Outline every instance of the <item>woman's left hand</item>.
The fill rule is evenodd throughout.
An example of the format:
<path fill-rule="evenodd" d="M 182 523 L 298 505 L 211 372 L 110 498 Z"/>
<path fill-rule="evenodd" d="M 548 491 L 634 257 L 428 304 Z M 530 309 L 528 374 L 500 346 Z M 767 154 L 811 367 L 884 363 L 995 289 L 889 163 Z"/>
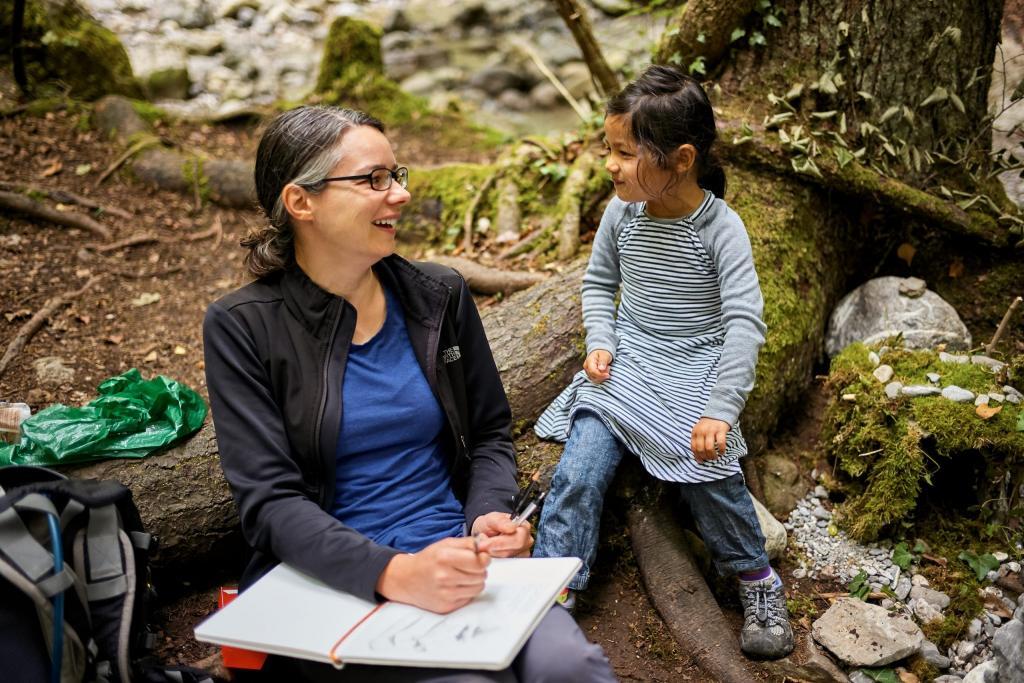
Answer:
<path fill-rule="evenodd" d="M 479 539 L 478 547 L 480 551 L 486 552 L 495 557 L 528 557 L 534 541 L 531 532 L 532 527 L 528 521 L 518 525 L 512 522 L 509 513 L 492 512 L 479 517 L 473 522 L 471 534 Z"/>
<path fill-rule="evenodd" d="M 691 448 L 698 462 L 705 462 L 715 459 L 726 452 L 726 436 L 730 429 L 730 425 L 726 422 L 712 418 L 702 417 L 692 430 L 691 443 Z"/>

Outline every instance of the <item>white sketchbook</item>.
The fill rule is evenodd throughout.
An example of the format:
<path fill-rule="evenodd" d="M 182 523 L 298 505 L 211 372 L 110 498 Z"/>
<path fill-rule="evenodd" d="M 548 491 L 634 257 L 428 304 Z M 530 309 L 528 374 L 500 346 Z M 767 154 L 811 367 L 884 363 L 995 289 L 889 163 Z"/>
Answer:
<path fill-rule="evenodd" d="M 334 589 L 282 563 L 195 629 L 196 640 L 326 663 L 340 667 L 347 663 L 494 670 L 508 667 L 555 600 L 581 566 L 578 558 L 492 559 L 484 590 L 471 603 L 445 616 L 397 602 L 371 603 Z"/>

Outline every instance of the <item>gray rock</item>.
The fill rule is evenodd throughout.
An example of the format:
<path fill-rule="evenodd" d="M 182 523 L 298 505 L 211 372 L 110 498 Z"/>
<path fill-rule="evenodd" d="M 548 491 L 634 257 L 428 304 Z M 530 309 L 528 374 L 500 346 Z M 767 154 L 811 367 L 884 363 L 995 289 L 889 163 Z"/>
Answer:
<path fill-rule="evenodd" d="M 813 494 L 816 498 L 820 499 L 824 499 L 828 497 L 828 492 L 825 487 L 821 485 L 817 485 L 813 490 Z"/>
<path fill-rule="evenodd" d="M 970 391 L 954 385 L 950 385 L 942 389 L 941 395 L 948 400 L 956 402 L 967 402 L 971 401 L 975 398 L 975 394 Z"/>
<path fill-rule="evenodd" d="M 1006 563 L 1006 567 L 1008 572 L 1013 573 L 1021 573 L 1021 564 L 1016 561 L 1011 561 Z"/>
<path fill-rule="evenodd" d="M 932 683 L 962 683 L 963 679 L 959 676 L 946 674 L 942 676 L 936 677 Z"/>
<path fill-rule="evenodd" d="M 927 373 L 926 376 L 930 382 L 938 384 L 942 376 L 937 373 L 931 372 L 933 373 Z"/>
<path fill-rule="evenodd" d="M 997 663 L 1000 681 L 1024 681 L 1024 622 L 1014 619 L 997 630 L 992 642 L 994 657 L 993 661 Z"/>
<path fill-rule="evenodd" d="M 624 14 L 634 8 L 633 5 L 629 0 L 589 0 L 591 4 L 606 15 L 615 17 Z"/>
<path fill-rule="evenodd" d="M 894 371 L 892 367 L 888 365 L 880 365 L 874 369 L 872 374 L 878 381 L 884 384 L 888 383 L 891 379 L 893 377 Z"/>
<path fill-rule="evenodd" d="M 951 354 L 943 351 L 939 353 L 939 360 L 944 363 L 961 364 L 967 364 L 971 361 L 969 355 L 957 354 Z"/>
<path fill-rule="evenodd" d="M 914 586 L 909 594 L 913 598 L 927 602 L 939 609 L 944 609 L 949 605 L 950 601 L 949 596 L 942 592 L 938 591 L 922 586 Z"/>
<path fill-rule="evenodd" d="M 912 577 L 912 582 L 913 586 L 929 586 L 930 584 L 926 577 L 920 574 L 913 574 Z"/>
<path fill-rule="evenodd" d="M 974 401 L 974 406 L 988 405 L 990 400 L 989 394 L 979 394 Z"/>
<path fill-rule="evenodd" d="M 982 632 L 982 619 L 975 618 L 970 622 L 968 627 L 967 636 L 970 640 L 977 641 Z"/>
<path fill-rule="evenodd" d="M 899 660 L 918 651 L 924 638 L 920 628 L 904 615 L 891 613 L 884 608 L 851 598 L 840 598 L 813 624 L 812 633 L 814 639 L 847 664 L 860 667 L 877 667 Z"/>
<path fill-rule="evenodd" d="M 868 356 L 869 362 L 875 367 L 879 366 L 881 360 L 879 354 L 874 351 L 869 351 Z M 884 382 L 889 380 L 881 380 Z"/>
<path fill-rule="evenodd" d="M 770 559 L 776 559 L 782 556 L 785 551 L 787 540 L 787 535 L 784 527 L 756 498 L 750 495 L 762 530 L 766 540 L 765 549 Z"/>
<path fill-rule="evenodd" d="M 981 355 L 972 355 L 970 359 L 972 364 L 984 366 L 995 372 L 1001 371 L 1005 364 L 1002 362 L 987 356 Z"/>
<path fill-rule="evenodd" d="M 830 520 L 832 516 L 830 512 L 823 507 L 819 505 L 814 508 L 811 513 L 816 519 L 823 520 Z"/>
<path fill-rule="evenodd" d="M 47 386 L 56 386 L 73 382 L 75 375 L 74 369 L 65 365 L 65 361 L 61 357 L 52 356 L 39 358 L 33 362 L 33 367 L 36 373 L 38 383 Z"/>
<path fill-rule="evenodd" d="M 918 619 L 922 623 L 926 624 L 943 619 L 943 615 L 940 609 L 925 600 L 920 600 L 912 598 L 907 605 L 911 607 L 913 613 Z"/>
<path fill-rule="evenodd" d="M 990 401 L 997 403 L 1002 403 L 1005 399 L 1005 395 L 995 392 L 989 392 L 988 395 Z"/>
<path fill-rule="evenodd" d="M 945 669 L 949 667 L 950 663 L 950 659 L 942 655 L 935 644 L 928 640 L 923 640 L 920 650 L 920 654 L 925 661 L 932 666 L 938 669 Z"/>
<path fill-rule="evenodd" d="M 916 397 L 941 395 L 942 391 L 937 387 L 920 385 L 913 385 L 909 386 L 904 386 L 901 390 L 901 394 L 905 396 Z"/>
<path fill-rule="evenodd" d="M 888 398 L 893 399 L 900 395 L 901 391 L 903 388 L 903 384 L 897 381 L 887 383 L 884 389 L 885 394 Z"/>
<path fill-rule="evenodd" d="M 1005 680 L 1013 681 L 1022 679 L 1004 679 L 1000 674 L 995 660 L 989 660 L 973 668 L 963 679 L 963 683 L 998 683 Z"/>
<path fill-rule="evenodd" d="M 903 577 L 898 580 L 897 587 L 893 590 L 900 601 L 905 601 L 909 595 L 912 587 L 911 579 Z"/>
<path fill-rule="evenodd" d="M 877 342 L 902 333 L 905 348 L 933 348 L 942 342 L 952 349 L 967 349 L 971 347 L 971 336 L 955 309 L 933 292 L 925 290 L 920 297 L 913 299 L 900 295 L 900 288 L 904 283 L 904 279 L 889 276 L 870 280 L 844 297 L 832 312 L 826 339 L 826 351 L 833 356 L 854 341 Z"/>
<path fill-rule="evenodd" d="M 911 298 L 919 298 L 924 295 L 927 290 L 927 285 L 925 281 L 919 278 L 913 277 L 903 278 L 899 285 L 899 295 Z"/>
<path fill-rule="evenodd" d="M 969 659 L 976 651 L 976 644 L 970 640 L 961 640 L 956 645 L 956 656 L 965 661 Z"/>
<path fill-rule="evenodd" d="M 848 678 L 849 678 L 850 683 L 874 683 L 875 679 L 872 678 L 866 674 L 859 670 L 855 670 L 849 674 Z"/>
<path fill-rule="evenodd" d="M 473 74 L 469 81 L 471 87 L 478 88 L 486 92 L 489 96 L 494 97 L 509 89 L 526 90 L 532 86 L 531 82 L 524 78 L 523 71 L 500 65 L 485 67 Z"/>
<path fill-rule="evenodd" d="M 1019 404 L 1022 400 L 1019 395 L 1011 394 L 1006 394 L 1006 401 L 1012 404 Z"/>

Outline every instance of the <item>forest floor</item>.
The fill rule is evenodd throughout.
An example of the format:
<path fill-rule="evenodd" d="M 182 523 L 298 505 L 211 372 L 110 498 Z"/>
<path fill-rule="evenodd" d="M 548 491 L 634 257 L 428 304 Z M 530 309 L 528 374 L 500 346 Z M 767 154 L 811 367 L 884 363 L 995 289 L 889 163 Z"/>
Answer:
<path fill-rule="evenodd" d="M 0 349 L 4 348 L 24 323 L 51 297 L 78 289 L 93 276 L 103 275 L 89 290 L 69 301 L 34 337 L 0 379 L 0 400 L 27 402 L 35 412 L 55 402 L 78 406 L 94 398 L 99 382 L 137 366 L 145 377 L 163 374 L 206 394 L 200 324 L 207 304 L 246 282 L 239 239 L 261 220 L 256 210 L 230 210 L 195 202 L 192 198 L 143 186 L 122 169 L 100 184 L 99 177 L 121 153 L 121 148 L 89 128 L 83 114 L 59 110 L 41 116 L 19 115 L 0 120 L 0 182 L 51 190 L 70 191 L 131 214 L 131 220 L 101 213 L 97 219 L 111 230 L 114 241 L 149 232 L 159 240 L 100 253 L 89 234 L 16 215 L 0 215 Z M 646 594 L 625 529 L 624 511 L 610 505 L 604 517 L 602 544 L 591 590 L 582 597 L 578 617 L 588 637 L 603 646 L 620 679 L 657 682 L 703 680 L 691 654 L 681 651 Z M 158 653 L 169 664 L 216 663 L 214 647 L 195 642 L 191 629 L 215 608 L 216 586 L 238 580 L 233 568 L 211 568 L 207 581 L 185 583 L 166 576 L 157 588 L 162 597 L 154 616 L 159 640 Z M 222 158 L 253 158 L 255 132 L 249 128 L 158 122 L 155 131 L 172 144 Z M 821 412 L 812 398 L 803 414 L 792 418 L 789 433 L 777 440 L 779 450 L 813 453 Z M 477 157 L 394 138 L 398 158 L 412 167 Z M 785 560 L 779 566 L 793 599 L 829 605 L 816 595 L 842 590 L 840 586 L 793 579 Z M 726 586 L 719 596 L 728 616 L 739 628 L 741 617 L 733 590 Z M 794 620 L 799 640 L 809 638 L 810 623 L 806 618 Z M 751 680 L 767 680 L 767 676 L 751 665 Z M 57 208 L 86 212 L 81 206 Z"/>

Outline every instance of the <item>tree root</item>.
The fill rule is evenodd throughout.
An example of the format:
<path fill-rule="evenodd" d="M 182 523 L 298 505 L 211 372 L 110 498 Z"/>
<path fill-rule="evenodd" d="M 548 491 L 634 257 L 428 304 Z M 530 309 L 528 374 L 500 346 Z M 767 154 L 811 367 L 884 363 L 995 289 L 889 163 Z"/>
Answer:
<path fill-rule="evenodd" d="M 140 152 L 149 147 L 160 144 L 159 138 L 151 136 L 145 136 L 134 143 L 110 164 L 96 180 L 94 186 L 98 187 L 119 168 L 127 161 Z"/>
<path fill-rule="evenodd" d="M 870 198 L 880 205 L 915 217 L 955 235 L 981 241 L 998 249 L 1008 246 L 1010 241 L 1008 232 L 999 226 L 993 217 L 977 211 L 967 212 L 955 204 L 913 187 L 893 178 L 881 175 L 854 161 L 841 168 L 831 159 L 824 155 L 814 158 L 821 175 L 793 172 L 789 156 L 781 150 L 757 140 L 750 140 L 740 143 L 731 143 L 732 137 L 743 135 L 738 128 L 721 129 L 721 152 L 724 157 L 751 167 L 758 167 L 780 174 L 799 177 L 803 181 L 849 195 Z"/>
<path fill-rule="evenodd" d="M 98 211 L 105 214 L 110 214 L 128 220 L 135 218 L 132 214 L 120 208 L 104 205 L 86 197 L 58 188 L 48 188 L 32 185 L 21 185 L 0 180 L 0 189 L 21 194 L 37 194 L 46 196 L 55 201 L 66 204 L 75 204 Z"/>
<path fill-rule="evenodd" d="M 683 9 L 674 14 L 656 51 L 655 63 L 678 63 L 685 67 L 701 56 L 705 59 L 705 71 L 717 63 L 726 53 L 732 40 L 732 32 L 741 26 L 745 17 L 753 11 L 756 4 L 756 0 L 734 0 L 730 2 L 719 2 L 715 0 L 689 0 Z"/>
<path fill-rule="evenodd" d="M 64 293 L 50 299 L 22 326 L 8 345 L 3 356 L 0 360 L 0 377 L 4 373 L 11 361 L 18 356 L 35 333 L 39 331 L 50 317 L 56 313 L 60 308 L 83 294 L 104 276 L 98 275 L 91 278 L 79 289 Z"/>
<path fill-rule="evenodd" d="M 692 557 L 681 529 L 672 515 L 667 501 L 662 500 L 648 507 L 631 507 L 628 516 L 632 545 L 646 588 L 656 608 L 683 651 L 693 656 L 707 677 L 717 683 L 748 683 L 753 678 L 743 665 L 744 658 L 739 649 L 735 628 L 728 623 Z"/>
<path fill-rule="evenodd" d="M 494 234 L 500 238 L 505 235 L 513 235 L 518 236 L 522 219 L 519 203 L 519 189 L 514 179 L 504 175 L 497 185 L 497 204 L 494 229 Z"/>
<path fill-rule="evenodd" d="M 471 201 L 465 212 L 463 223 L 463 232 L 462 249 L 463 253 L 470 255 L 474 255 L 474 236 L 475 214 L 483 198 L 500 173 L 500 171 L 496 171 L 487 177 Z"/>
<path fill-rule="evenodd" d="M 34 218 L 63 226 L 81 229 L 91 233 L 105 241 L 110 239 L 111 233 L 105 226 L 82 214 L 71 212 L 63 212 L 51 209 L 24 195 L 11 192 L 0 191 L 0 208 L 11 210 Z"/>
<path fill-rule="evenodd" d="M 500 293 L 507 294 L 524 289 L 545 280 L 549 277 L 544 274 L 502 270 L 481 265 L 471 260 L 455 257 L 434 257 L 432 261 L 452 268 L 460 272 L 473 292 L 490 295 Z"/>
<path fill-rule="evenodd" d="M 580 226 L 582 197 L 597 157 L 588 150 L 583 150 L 573 164 L 566 179 L 558 202 L 557 215 L 561 216 L 557 232 L 558 238 L 558 258 L 562 260 L 570 260 L 580 248 Z"/>

